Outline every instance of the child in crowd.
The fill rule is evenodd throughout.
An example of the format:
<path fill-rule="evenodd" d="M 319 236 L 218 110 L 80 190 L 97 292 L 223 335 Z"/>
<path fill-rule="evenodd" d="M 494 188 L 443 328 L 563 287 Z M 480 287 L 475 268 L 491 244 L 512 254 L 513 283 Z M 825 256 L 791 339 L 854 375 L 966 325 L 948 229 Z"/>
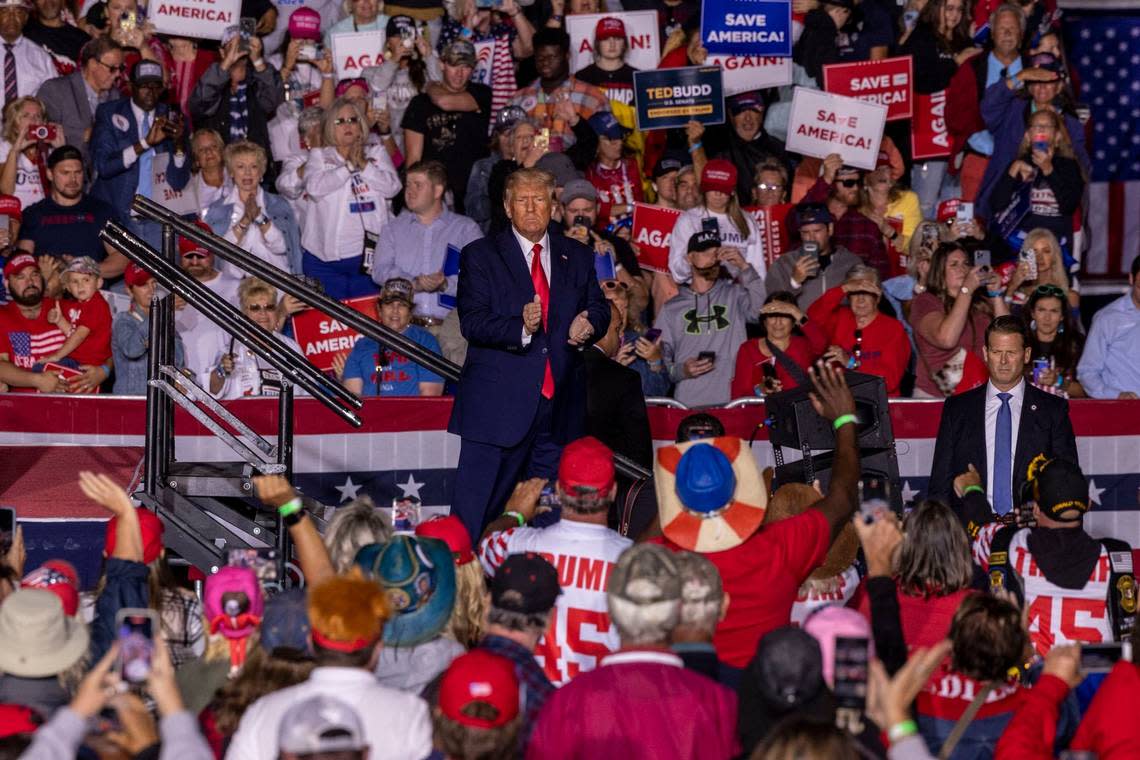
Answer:
<path fill-rule="evenodd" d="M 109 305 L 99 291 L 103 283 L 98 264 L 91 257 L 78 257 L 69 264 L 63 274 L 63 284 L 70 298 L 59 302 L 49 314 L 49 318 L 67 337 L 63 346 L 43 361 L 60 363 L 72 367 L 105 365 L 110 361 L 112 353 L 111 348 L 112 318 Z"/>

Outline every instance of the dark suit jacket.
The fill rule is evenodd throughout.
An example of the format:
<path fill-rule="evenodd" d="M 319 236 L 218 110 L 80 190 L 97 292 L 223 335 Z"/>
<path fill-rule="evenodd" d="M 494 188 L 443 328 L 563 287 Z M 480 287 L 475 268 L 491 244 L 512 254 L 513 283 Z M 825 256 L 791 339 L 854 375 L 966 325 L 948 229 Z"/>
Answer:
<path fill-rule="evenodd" d="M 928 495 L 959 506 L 953 496 L 953 479 L 973 465 L 981 475 L 983 482 L 988 483 L 987 454 L 992 442 L 985 440 L 985 412 L 986 384 L 960 395 L 948 398 L 944 403 L 935 450 Z M 1026 384 L 1018 428 L 1017 444 L 1013 464 L 1013 496 L 1015 505 L 1020 503 L 1021 489 L 1026 480 L 1028 465 L 1036 455 L 1043 454 L 1049 458 L 1065 458 L 1077 464 L 1078 457 L 1067 401 Z"/>
<path fill-rule="evenodd" d="M 195 128 L 211 128 L 221 134 L 225 142 L 229 142 L 231 89 L 229 73 L 222 69 L 218 63 L 214 63 L 201 74 L 189 98 L 188 107 Z M 269 64 L 262 72 L 256 72 L 252 65 L 247 65 L 247 139 L 263 146 L 269 146 L 268 123 L 274 116 L 284 97 L 283 86 L 279 72 Z"/>
<path fill-rule="evenodd" d="M 91 147 L 91 154 L 96 175 L 91 194 L 111 204 L 124 215 L 128 212 L 139 184 L 139 160 L 135 160 L 128 168 L 124 166 L 122 156 L 124 150 L 139 140 L 139 126 L 136 121 L 130 97 L 100 104 L 96 111 Z M 182 167 L 177 167 L 172 157 L 168 165 L 167 179 L 172 189 L 181 190 L 190 179 L 190 156 L 186 154 Z M 175 152 L 175 143 L 169 137 L 155 146 L 156 154 Z M 167 114 L 169 108 L 160 102 L 155 111 L 156 116 Z"/>
<path fill-rule="evenodd" d="M 592 347 L 583 352 L 586 364 L 587 380 L 587 429 L 589 434 L 596 437 L 616 452 L 621 454 L 648 468 L 652 468 L 652 442 L 647 412 L 639 374 L 608 357 L 596 348 Z"/>
<path fill-rule="evenodd" d="M 523 306 L 534 299 L 535 292 L 523 252 L 511 229 L 472 242 L 462 250 L 457 306 L 462 334 L 469 343 L 448 430 L 470 440 L 505 447 L 517 445 L 530 429 L 537 410 L 546 361 L 549 356 L 555 384 L 551 432 L 557 442 L 567 442 L 583 435 L 586 419 L 586 382 L 582 351 L 568 343 L 570 325 L 579 312 L 586 311 L 596 339 L 608 329 L 610 310 L 595 277 L 593 250 L 560 235 L 550 235 L 550 302 L 548 308 L 548 331 L 540 328 L 523 348 Z"/>

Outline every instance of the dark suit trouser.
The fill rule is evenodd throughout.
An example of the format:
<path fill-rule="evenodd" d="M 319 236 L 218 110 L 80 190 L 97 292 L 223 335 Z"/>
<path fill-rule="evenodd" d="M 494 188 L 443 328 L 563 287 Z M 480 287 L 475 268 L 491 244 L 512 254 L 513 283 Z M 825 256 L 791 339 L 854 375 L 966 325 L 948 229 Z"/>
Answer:
<path fill-rule="evenodd" d="M 550 436 L 552 401 L 540 397 L 535 418 L 523 439 L 516 446 L 504 447 L 463 439 L 453 489 L 451 512 L 460 518 L 476 543 L 487 525 L 501 514 L 505 504 L 522 475 L 556 479 L 562 447 Z"/>

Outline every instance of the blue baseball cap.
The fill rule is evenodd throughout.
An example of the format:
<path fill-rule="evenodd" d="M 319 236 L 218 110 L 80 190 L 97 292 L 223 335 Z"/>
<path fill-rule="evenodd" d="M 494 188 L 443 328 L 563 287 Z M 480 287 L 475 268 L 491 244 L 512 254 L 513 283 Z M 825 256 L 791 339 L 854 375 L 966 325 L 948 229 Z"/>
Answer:
<path fill-rule="evenodd" d="M 765 104 L 762 98 L 758 92 L 753 91 L 738 94 L 728 99 L 728 106 L 733 115 L 737 115 L 747 110 L 754 110 L 763 112 L 765 108 Z"/>
<path fill-rule="evenodd" d="M 436 539 L 399 534 L 386 544 L 371 544 L 360 549 L 354 561 L 365 575 L 381 585 L 388 595 L 394 613 L 384 626 L 383 642 L 385 646 L 412 646 L 432 640 L 446 627 L 452 613 L 456 596 L 455 567 L 450 549 L 445 542 Z"/>
<path fill-rule="evenodd" d="M 706 443 L 698 443 L 683 453 L 676 467 L 676 491 L 681 501 L 688 510 L 706 515 L 718 511 L 731 503 L 736 486 L 736 477 L 731 463 L 725 453 L 716 447 Z"/>
<path fill-rule="evenodd" d="M 608 111 L 599 111 L 594 114 L 588 119 L 588 123 L 599 137 L 605 137 L 611 139 L 623 139 L 629 131 L 620 124 L 614 115 Z"/>
<path fill-rule="evenodd" d="M 796 207 L 797 220 L 800 226 L 811 224 L 831 224 L 834 220 L 827 206 L 821 203 L 803 203 Z"/>

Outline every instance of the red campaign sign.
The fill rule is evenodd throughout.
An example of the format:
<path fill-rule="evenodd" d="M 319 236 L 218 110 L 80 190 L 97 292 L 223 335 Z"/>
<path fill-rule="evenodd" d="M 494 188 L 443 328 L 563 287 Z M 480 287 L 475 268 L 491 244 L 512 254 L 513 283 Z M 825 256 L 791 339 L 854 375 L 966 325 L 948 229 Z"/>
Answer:
<path fill-rule="evenodd" d="M 912 121 L 911 136 L 912 158 L 919 159 L 944 158 L 950 156 L 950 140 L 945 115 L 947 101 L 946 91 L 942 90 L 931 94 L 915 94 L 915 113 Z"/>
<path fill-rule="evenodd" d="M 669 273 L 668 264 L 671 234 L 677 219 L 681 214 L 679 210 L 643 203 L 634 203 L 632 234 L 639 265 L 643 268 L 656 272 Z"/>
<path fill-rule="evenodd" d="M 825 65 L 823 69 L 824 90 L 829 93 L 841 95 L 887 106 L 887 121 L 912 118 L 913 82 L 912 59 L 910 55 L 879 60 Z"/>
<path fill-rule="evenodd" d="M 757 223 L 761 234 L 766 266 L 771 267 L 776 259 L 786 251 L 790 249 L 786 224 L 786 217 L 795 204 L 778 204 L 770 207 L 746 207 L 745 209 Z"/>
<path fill-rule="evenodd" d="M 81 376 L 85 373 L 81 370 L 66 366 L 53 362 L 46 362 L 43 366 L 43 372 L 56 374 L 65 382 L 69 383 L 74 379 Z M 95 394 L 99 393 L 99 387 L 87 392 L 88 393 Z"/>
<path fill-rule="evenodd" d="M 336 355 L 350 352 L 357 341 L 362 337 L 359 332 L 315 309 L 310 309 L 292 315 L 292 322 L 294 337 L 308 360 L 320 371 L 329 371 L 333 369 L 333 360 Z M 368 296 L 341 301 L 346 305 L 374 319 L 378 319 L 377 296 Z"/>

